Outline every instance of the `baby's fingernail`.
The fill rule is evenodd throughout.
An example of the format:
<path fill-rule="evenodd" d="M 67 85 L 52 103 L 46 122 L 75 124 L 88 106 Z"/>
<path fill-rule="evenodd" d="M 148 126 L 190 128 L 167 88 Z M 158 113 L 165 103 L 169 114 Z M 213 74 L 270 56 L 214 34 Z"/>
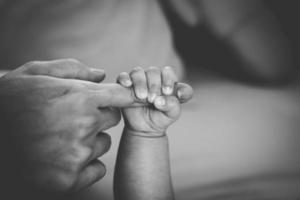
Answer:
<path fill-rule="evenodd" d="M 148 96 L 148 95 L 147 91 L 140 91 L 138 94 L 138 98 L 142 99 L 146 99 Z"/>
<path fill-rule="evenodd" d="M 166 95 L 171 95 L 173 91 L 171 90 L 173 90 L 172 87 L 168 86 L 166 86 L 162 88 L 163 93 Z"/>
<path fill-rule="evenodd" d="M 151 93 L 150 95 L 149 93 L 148 100 L 149 103 L 153 103 L 156 97 L 156 94 L 155 93 Z"/>
<path fill-rule="evenodd" d="M 166 103 L 165 99 L 162 97 L 157 97 L 155 100 L 157 104 L 157 105 L 162 106 L 164 106 Z"/>
<path fill-rule="evenodd" d="M 182 93 L 179 91 L 177 91 L 177 97 L 180 99 L 182 97 Z"/>
<path fill-rule="evenodd" d="M 123 82 L 124 86 L 129 87 L 133 84 L 132 83 L 130 80 L 126 80 Z"/>

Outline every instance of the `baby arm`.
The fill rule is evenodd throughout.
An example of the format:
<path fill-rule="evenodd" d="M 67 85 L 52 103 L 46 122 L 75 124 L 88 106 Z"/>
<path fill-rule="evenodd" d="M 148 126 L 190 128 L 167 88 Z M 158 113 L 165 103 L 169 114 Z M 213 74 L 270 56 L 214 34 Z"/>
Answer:
<path fill-rule="evenodd" d="M 174 199 L 172 183 L 171 179 L 168 146 L 168 139 L 166 135 L 166 130 L 168 126 L 178 119 L 180 112 L 180 103 L 177 97 L 188 99 L 192 96 L 192 89 L 186 85 L 181 88 L 177 87 L 176 81 L 177 77 L 171 67 L 166 67 L 162 70 L 158 68 L 152 67 L 145 71 L 141 68 L 134 69 L 130 74 L 124 73 L 120 74 L 118 80 L 121 85 L 128 87 L 132 87 L 137 99 L 146 103 L 144 106 L 127 108 L 122 110 L 125 123 L 124 129 L 120 144 L 115 171 L 114 186 L 115 199 L 129 200 L 158 199 Z"/>

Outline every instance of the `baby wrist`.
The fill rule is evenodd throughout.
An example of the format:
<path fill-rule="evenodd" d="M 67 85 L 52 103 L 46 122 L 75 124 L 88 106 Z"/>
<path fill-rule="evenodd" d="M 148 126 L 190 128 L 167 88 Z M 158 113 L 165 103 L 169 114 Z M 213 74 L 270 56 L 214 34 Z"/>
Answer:
<path fill-rule="evenodd" d="M 143 131 L 133 130 L 129 128 L 124 127 L 124 133 L 125 131 L 127 135 L 128 134 L 135 136 L 149 138 L 157 138 L 164 137 L 166 136 L 166 132 L 165 131 L 159 132 L 161 131 L 154 132 L 156 131 Z"/>

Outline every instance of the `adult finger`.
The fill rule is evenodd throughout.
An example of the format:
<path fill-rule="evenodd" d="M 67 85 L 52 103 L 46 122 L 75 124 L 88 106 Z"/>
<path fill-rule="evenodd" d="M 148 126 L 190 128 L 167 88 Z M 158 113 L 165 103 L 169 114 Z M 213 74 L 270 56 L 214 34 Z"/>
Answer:
<path fill-rule="evenodd" d="M 91 149 L 92 147 L 92 153 L 89 159 L 88 158 L 88 163 L 93 160 L 94 160 L 103 155 L 110 149 L 111 143 L 111 137 L 107 133 L 101 132 L 96 135 L 96 136 L 91 139 L 93 139 L 92 144 L 93 142 Z"/>
<path fill-rule="evenodd" d="M 74 190 L 76 191 L 81 190 L 90 186 L 102 178 L 106 173 L 106 168 L 104 164 L 100 161 L 96 159 L 92 161 L 85 167 L 83 169 L 80 173 L 78 177 L 77 181 L 73 189 Z"/>
<path fill-rule="evenodd" d="M 46 61 L 36 61 L 30 62 L 24 65 L 25 71 L 25 73 L 32 75 L 41 75 L 57 77 L 58 78 L 77 79 L 95 82 L 99 82 L 103 80 L 105 78 L 105 74 L 104 70 L 91 68 L 85 65 L 79 61 L 74 59 L 58 59 L 60 60 Z"/>
<path fill-rule="evenodd" d="M 147 104 L 146 102 L 137 98 L 134 93 L 130 88 L 126 88 L 118 84 L 114 83 L 105 83 L 97 84 L 84 82 L 85 87 L 86 97 L 100 108 L 109 107 L 120 107 L 118 108 L 129 107 L 142 106 Z M 178 97 L 180 102 L 184 103 L 191 99 L 193 95 L 193 91 L 192 87 L 187 84 L 183 83 L 176 83 L 175 89 L 173 94 Z M 78 81 L 74 81 L 72 85 L 78 84 Z M 80 82 L 79 85 L 83 85 Z"/>
<path fill-rule="evenodd" d="M 100 108 L 97 109 L 99 109 L 98 120 L 100 123 L 99 130 L 101 131 L 106 130 L 117 125 L 120 122 L 121 118 L 121 114 L 119 109 L 114 107 L 104 107 Z"/>
<path fill-rule="evenodd" d="M 157 67 L 150 67 L 150 68 L 146 70 L 146 74 L 148 87 L 148 92 L 149 90 L 148 97 L 148 102 L 153 103 L 154 99 L 161 94 L 161 70 Z"/>
<path fill-rule="evenodd" d="M 130 88 L 126 88 L 118 84 L 114 83 L 105 83 L 101 84 L 89 84 L 86 88 L 86 97 L 98 107 L 100 108 L 111 107 L 120 107 L 118 108 L 145 105 L 144 101 L 141 100 L 136 97 L 134 91 Z"/>
<path fill-rule="evenodd" d="M 163 94 L 167 95 L 171 95 L 173 92 L 174 87 L 174 83 L 177 82 L 177 74 L 176 76 L 175 72 L 172 67 L 167 66 L 163 68 L 162 71 L 161 76 L 162 74 L 162 90 Z"/>

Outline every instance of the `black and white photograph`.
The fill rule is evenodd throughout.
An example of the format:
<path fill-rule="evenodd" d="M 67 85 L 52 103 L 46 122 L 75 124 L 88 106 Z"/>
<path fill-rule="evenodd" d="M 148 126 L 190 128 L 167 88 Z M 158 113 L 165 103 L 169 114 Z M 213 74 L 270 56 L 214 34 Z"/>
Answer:
<path fill-rule="evenodd" d="M 0 200 L 300 200 L 300 11 L 300 5 L 298 0 L 255 0 L 0 0 Z"/>

